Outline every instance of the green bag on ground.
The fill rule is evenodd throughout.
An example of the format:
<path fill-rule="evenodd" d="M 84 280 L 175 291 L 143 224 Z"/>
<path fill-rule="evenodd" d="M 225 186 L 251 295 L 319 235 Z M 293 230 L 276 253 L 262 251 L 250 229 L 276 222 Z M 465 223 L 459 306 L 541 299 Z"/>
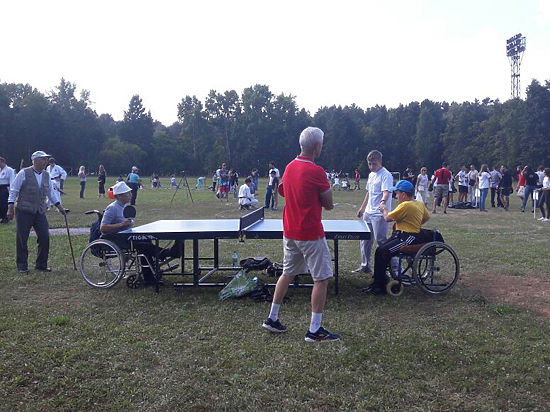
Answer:
<path fill-rule="evenodd" d="M 230 298 L 235 298 L 247 295 L 254 290 L 257 286 L 257 277 L 252 278 L 242 270 L 237 273 L 229 283 L 220 291 L 219 296 L 219 300 L 224 300 Z"/>

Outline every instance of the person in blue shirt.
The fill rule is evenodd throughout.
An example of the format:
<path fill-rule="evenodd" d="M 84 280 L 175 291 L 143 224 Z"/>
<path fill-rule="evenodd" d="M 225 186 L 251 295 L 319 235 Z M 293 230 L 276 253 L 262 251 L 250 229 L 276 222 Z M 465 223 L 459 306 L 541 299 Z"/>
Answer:
<path fill-rule="evenodd" d="M 137 194 L 140 183 L 140 177 L 138 174 L 139 169 L 135 166 L 133 166 L 130 174 L 128 174 L 127 179 L 128 185 L 131 189 L 132 194 L 131 195 L 130 205 L 135 205 L 137 197 Z"/>

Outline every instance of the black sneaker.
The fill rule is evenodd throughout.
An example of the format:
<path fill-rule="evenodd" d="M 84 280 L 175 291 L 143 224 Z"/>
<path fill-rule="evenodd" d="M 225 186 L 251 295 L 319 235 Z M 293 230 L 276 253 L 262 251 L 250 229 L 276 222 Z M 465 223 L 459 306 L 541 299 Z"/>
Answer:
<path fill-rule="evenodd" d="M 278 319 L 274 321 L 272 319 L 268 318 L 263 322 L 262 327 L 271 332 L 276 333 L 283 333 L 287 330 L 286 326 L 282 325 Z"/>
<path fill-rule="evenodd" d="M 324 327 L 320 327 L 317 331 L 318 332 L 313 333 L 308 330 L 308 331 L 305 336 L 305 341 L 310 343 L 326 341 L 339 341 L 340 339 L 340 335 L 331 333 L 323 328 Z"/>

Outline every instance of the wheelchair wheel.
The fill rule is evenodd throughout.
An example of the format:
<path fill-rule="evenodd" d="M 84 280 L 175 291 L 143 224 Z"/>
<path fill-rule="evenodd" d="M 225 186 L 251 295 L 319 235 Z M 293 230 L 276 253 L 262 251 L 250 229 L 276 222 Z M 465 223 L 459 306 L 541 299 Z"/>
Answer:
<path fill-rule="evenodd" d="M 386 291 L 388 295 L 395 296 L 395 297 L 399 296 L 403 293 L 404 289 L 404 286 L 400 281 L 396 280 L 391 280 L 387 283 L 386 287 Z"/>
<path fill-rule="evenodd" d="M 416 284 L 425 292 L 429 294 L 440 294 L 448 292 L 454 286 L 458 279 L 460 271 L 458 257 L 452 248 L 447 244 L 440 242 L 431 242 L 426 244 L 419 250 L 415 256 L 413 264 L 413 274 Z"/>
<path fill-rule="evenodd" d="M 117 284 L 124 275 L 125 267 L 125 258 L 119 247 L 111 241 L 103 239 L 98 239 L 88 244 L 80 255 L 80 271 L 86 282 L 93 287 L 102 288 L 109 288 Z"/>

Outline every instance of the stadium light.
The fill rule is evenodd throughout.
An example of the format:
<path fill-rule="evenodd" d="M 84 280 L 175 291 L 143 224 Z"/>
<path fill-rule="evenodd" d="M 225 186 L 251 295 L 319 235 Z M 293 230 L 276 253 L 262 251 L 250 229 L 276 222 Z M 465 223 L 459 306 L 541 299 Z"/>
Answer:
<path fill-rule="evenodd" d="M 526 38 L 520 33 L 506 40 L 506 54 L 509 60 L 511 68 L 511 98 L 520 98 L 521 94 L 520 81 L 520 67 L 524 52 L 526 49 Z"/>

